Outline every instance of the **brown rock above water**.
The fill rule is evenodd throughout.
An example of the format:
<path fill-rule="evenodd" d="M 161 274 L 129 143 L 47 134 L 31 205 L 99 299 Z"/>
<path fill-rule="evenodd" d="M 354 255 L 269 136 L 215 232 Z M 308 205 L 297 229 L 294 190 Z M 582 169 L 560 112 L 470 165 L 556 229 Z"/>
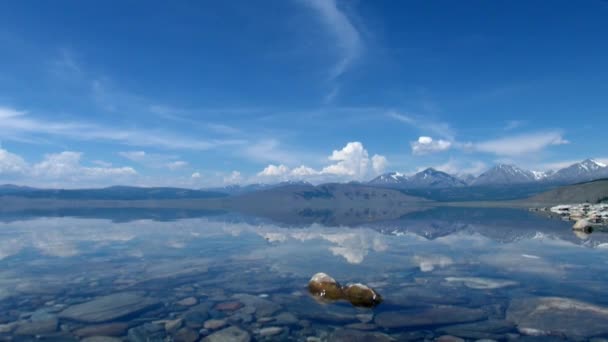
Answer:
<path fill-rule="evenodd" d="M 333 301 L 338 300 L 347 300 L 354 306 L 371 308 L 381 303 L 383 298 L 373 289 L 363 284 L 353 284 L 343 287 L 333 278 L 324 273 L 317 273 L 310 279 L 308 286 L 309 292 L 314 296 L 320 299 Z"/>
<path fill-rule="evenodd" d="M 316 273 L 310 280 L 308 286 L 309 292 L 313 295 L 320 298 L 324 299 L 333 300 L 337 300 L 344 299 L 345 297 L 342 287 L 335 279 L 324 273 Z"/>
<path fill-rule="evenodd" d="M 361 284 L 353 284 L 349 285 L 343 290 L 346 298 L 352 305 L 362 307 L 374 307 L 382 302 L 382 297 L 373 289 L 365 285 Z"/>

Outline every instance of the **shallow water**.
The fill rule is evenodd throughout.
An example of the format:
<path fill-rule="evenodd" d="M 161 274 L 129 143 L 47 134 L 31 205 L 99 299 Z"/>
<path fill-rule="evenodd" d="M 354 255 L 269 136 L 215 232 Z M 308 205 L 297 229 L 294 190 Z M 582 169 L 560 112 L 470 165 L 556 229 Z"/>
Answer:
<path fill-rule="evenodd" d="M 352 223 L 343 227 L 339 221 L 330 226 L 319 223 L 302 224 L 300 219 L 278 221 L 227 213 L 192 213 L 172 215 L 166 212 L 142 211 L 123 212 L 93 211 L 53 214 L 31 213 L 0 218 L 0 340 L 68 340 L 94 336 L 110 336 L 121 341 L 169 340 L 184 341 L 226 339 L 231 331 L 233 340 L 326 340 L 347 341 L 432 340 L 446 334 L 470 340 L 485 338 L 500 340 L 537 338 L 583 340 L 595 337 L 608 337 L 608 234 L 574 235 L 568 223 L 519 210 L 439 208 L 406 215 L 396 220 Z M 308 295 L 306 285 L 312 274 L 326 272 L 341 283 L 365 283 L 378 291 L 385 301 L 374 309 L 353 308 L 348 302 L 323 303 Z M 104 297 L 125 292 L 129 297 Z M 123 299 L 126 307 L 116 304 Z"/>

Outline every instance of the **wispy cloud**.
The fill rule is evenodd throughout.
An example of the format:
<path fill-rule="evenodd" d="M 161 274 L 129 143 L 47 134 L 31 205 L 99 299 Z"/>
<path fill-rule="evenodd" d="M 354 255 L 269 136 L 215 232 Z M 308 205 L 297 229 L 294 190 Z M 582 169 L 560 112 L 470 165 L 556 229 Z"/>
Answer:
<path fill-rule="evenodd" d="M 568 144 L 569 142 L 563 138 L 563 134 L 558 131 L 548 131 L 546 132 L 538 132 L 500 138 L 465 145 L 476 151 L 491 153 L 503 156 L 518 156 L 538 152 L 550 146 Z"/>
<path fill-rule="evenodd" d="M 240 139 L 218 139 L 202 140 L 159 130 L 125 130 L 88 123 L 80 122 L 62 122 L 50 121 L 36 118 L 26 112 L 0 106 L 0 133 L 7 138 L 15 138 L 30 135 L 42 135 L 79 140 L 106 141 L 120 143 L 125 145 L 169 149 L 200 150 L 207 150 L 223 146 L 240 145 L 246 142 Z"/>
<path fill-rule="evenodd" d="M 341 56 L 340 60 L 332 68 L 330 72 L 330 79 L 335 79 L 342 75 L 362 53 L 363 49 L 363 43 L 359 32 L 344 12 L 338 8 L 337 0 L 302 0 L 316 11 L 335 39 L 337 47 Z"/>
<path fill-rule="evenodd" d="M 389 111 L 387 114 L 388 117 L 396 120 L 406 124 L 415 128 L 423 134 L 429 134 L 441 137 L 448 140 L 452 140 L 455 135 L 453 130 L 448 123 L 439 121 L 437 121 L 415 115 L 401 113 L 394 111 Z"/>

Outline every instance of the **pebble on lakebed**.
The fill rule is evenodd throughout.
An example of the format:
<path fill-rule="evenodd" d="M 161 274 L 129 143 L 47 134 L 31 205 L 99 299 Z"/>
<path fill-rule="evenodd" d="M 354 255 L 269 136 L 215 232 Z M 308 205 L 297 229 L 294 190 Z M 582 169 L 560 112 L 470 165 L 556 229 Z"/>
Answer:
<path fill-rule="evenodd" d="M 308 287 L 310 293 L 317 298 L 330 301 L 345 300 L 349 301 L 352 305 L 360 307 L 374 307 L 382 302 L 382 297 L 374 289 L 362 284 L 354 284 L 345 286 L 341 286 L 334 278 L 324 273 L 317 273 L 309 280 Z"/>

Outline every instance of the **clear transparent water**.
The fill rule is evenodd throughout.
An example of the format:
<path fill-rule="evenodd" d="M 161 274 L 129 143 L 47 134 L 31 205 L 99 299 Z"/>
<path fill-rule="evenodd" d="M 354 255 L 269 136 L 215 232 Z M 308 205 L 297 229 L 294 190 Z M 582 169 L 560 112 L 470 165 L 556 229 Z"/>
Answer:
<path fill-rule="evenodd" d="M 468 339 L 585 339 L 608 336 L 608 296 L 608 234 L 575 235 L 570 228 L 571 224 L 520 210 L 437 208 L 386 221 L 351 223 L 345 227 L 334 219 L 331 226 L 300 219 L 278 221 L 236 214 L 157 211 L 85 211 L 53 214 L 25 213 L 0 219 L 0 340 L 71 340 L 101 334 L 107 340 L 199 340 L 233 325 L 252 340 L 432 340 L 446 334 Z M 307 281 L 317 272 L 327 273 L 343 284 L 354 282 L 372 285 L 383 297 L 385 302 L 373 309 L 354 308 L 347 302 L 321 303 L 307 293 Z M 61 314 L 66 309 L 114 293 L 130 293 L 154 300 L 155 304 L 121 316 L 91 323 Z M 219 327 L 204 328 L 205 322 L 214 319 Z M 167 327 L 167 321 L 176 321 L 177 328 Z"/>

